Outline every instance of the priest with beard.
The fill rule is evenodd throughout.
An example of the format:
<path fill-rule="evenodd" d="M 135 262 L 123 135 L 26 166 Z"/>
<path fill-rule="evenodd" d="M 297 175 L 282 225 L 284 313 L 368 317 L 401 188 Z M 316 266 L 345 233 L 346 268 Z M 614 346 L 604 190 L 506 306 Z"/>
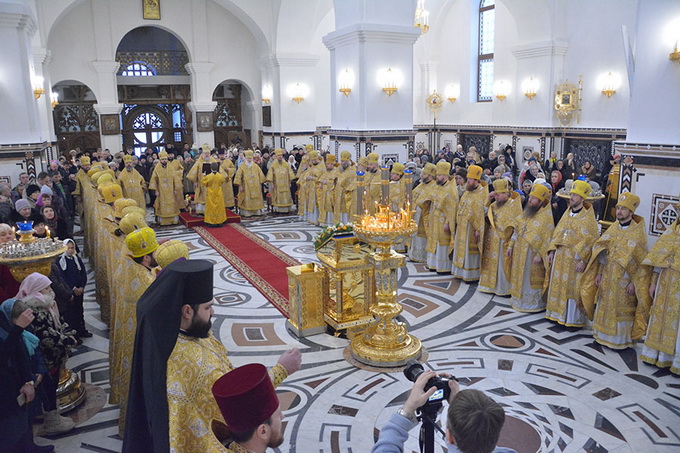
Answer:
<path fill-rule="evenodd" d="M 211 333 L 213 309 L 213 263 L 206 260 L 185 260 L 171 263 L 140 299 L 137 306 L 137 324 L 128 410 L 127 415 L 128 420 L 122 452 L 195 452 L 220 451 L 211 430 L 213 420 L 226 423 L 211 392 L 216 381 L 234 368 L 227 355 L 227 350 Z M 269 370 L 269 376 L 275 387 L 289 375 L 299 370 L 301 361 L 300 350 L 291 349 L 280 356 L 276 365 Z"/>
<path fill-rule="evenodd" d="M 506 252 L 507 259 L 505 273 L 510 275 L 510 291 L 513 309 L 523 312 L 539 312 L 545 310 L 546 304 L 544 296 L 548 281 L 547 263 L 550 241 L 554 229 L 554 225 L 550 203 L 551 190 L 541 183 L 533 184 L 522 215 L 513 222 L 514 231 Z"/>

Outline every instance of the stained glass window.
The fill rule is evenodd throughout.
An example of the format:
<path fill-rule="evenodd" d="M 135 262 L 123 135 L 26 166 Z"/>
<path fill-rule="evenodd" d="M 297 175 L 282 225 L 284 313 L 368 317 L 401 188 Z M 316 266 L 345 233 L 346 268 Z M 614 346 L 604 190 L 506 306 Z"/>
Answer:
<path fill-rule="evenodd" d="M 495 19 L 495 0 L 480 0 L 479 17 L 478 77 L 477 98 L 477 102 L 487 102 L 492 100 L 493 94 L 494 62 Z"/>
<path fill-rule="evenodd" d="M 155 76 L 155 69 L 150 65 L 144 62 L 131 62 L 121 73 L 122 76 Z"/>

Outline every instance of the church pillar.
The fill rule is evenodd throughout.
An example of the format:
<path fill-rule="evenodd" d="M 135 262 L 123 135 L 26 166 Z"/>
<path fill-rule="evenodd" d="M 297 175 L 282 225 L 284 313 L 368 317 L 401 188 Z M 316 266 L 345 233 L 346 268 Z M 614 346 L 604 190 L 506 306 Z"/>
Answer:
<path fill-rule="evenodd" d="M 186 105 L 190 108 L 192 114 L 191 129 L 194 139 L 194 144 L 199 147 L 206 143 L 212 147 L 214 146 L 214 134 L 213 130 L 214 118 L 214 111 L 217 103 L 212 100 L 212 86 L 210 82 L 210 72 L 215 64 L 209 62 L 194 62 L 184 65 L 191 78 L 191 102 Z"/>
<path fill-rule="evenodd" d="M 109 149 L 112 154 L 122 150 L 123 144 L 120 129 L 120 113 L 122 109 L 122 104 L 118 103 L 117 88 L 117 74 L 119 63 L 115 61 L 94 61 L 90 64 L 97 71 L 99 91 L 97 94 L 97 104 L 93 105 L 99 116 L 99 125 L 101 145 L 102 149 Z M 113 114 L 119 115 L 117 133 L 109 126 L 105 126 L 102 115 Z"/>
<path fill-rule="evenodd" d="M 388 163 L 395 160 L 405 161 L 408 154 L 408 143 L 413 141 L 413 45 L 421 33 L 413 24 L 416 2 L 411 0 L 336 0 L 334 4 L 336 16 L 336 31 L 324 36 L 323 41 L 331 53 L 331 145 L 335 141 L 339 150 L 354 148 L 358 157 L 374 150 Z M 353 82 L 348 96 L 340 92 L 340 83 L 347 74 Z M 392 78 L 397 90 L 391 94 L 383 90 L 386 78 Z"/>
<path fill-rule="evenodd" d="M 45 94 L 37 101 L 39 119 L 40 135 L 43 141 L 47 141 L 52 142 L 56 141 L 53 123 L 53 112 L 51 95 L 52 89 L 52 83 L 49 71 L 49 67 L 51 60 L 51 52 L 43 48 L 33 48 L 33 57 L 35 72 L 36 76 L 41 76 L 44 80 L 44 84 Z"/>
<path fill-rule="evenodd" d="M 4 69 L 0 75 L 0 98 L 2 98 L 2 115 L 3 119 L 0 123 L 0 144 L 18 144 L 37 143 L 43 141 L 42 131 L 39 113 L 39 102 L 44 100 L 43 96 L 49 98 L 49 91 L 44 82 L 42 87 L 46 91 L 37 101 L 34 96 L 33 77 L 35 73 L 31 45 L 32 37 L 36 30 L 36 22 L 29 7 L 20 3 L 0 1 L 0 60 Z M 38 68 L 38 72 L 42 73 L 42 68 Z"/>

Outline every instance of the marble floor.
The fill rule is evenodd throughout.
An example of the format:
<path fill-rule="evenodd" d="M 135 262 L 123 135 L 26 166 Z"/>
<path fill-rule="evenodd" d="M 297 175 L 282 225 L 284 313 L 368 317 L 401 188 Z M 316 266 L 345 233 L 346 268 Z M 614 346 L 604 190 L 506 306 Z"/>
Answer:
<path fill-rule="evenodd" d="M 403 305 L 403 319 L 428 350 L 427 367 L 455 375 L 463 388 L 475 388 L 486 392 L 504 406 L 507 418 L 500 444 L 524 452 L 680 452 L 680 378 L 639 361 L 640 347 L 617 352 L 595 344 L 589 332 L 566 330 L 544 319 L 541 314 L 515 313 L 507 299 L 476 292 L 476 287 L 451 278 L 430 273 L 422 265 L 410 263 L 400 272 L 400 300 Z M 192 257 L 215 261 L 215 306 L 214 332 L 226 346 L 235 366 L 257 361 L 271 367 L 282 352 L 294 346 L 303 351 L 303 367 L 277 389 L 285 413 L 285 442 L 276 452 L 369 452 L 385 420 L 402 404 L 412 384 L 400 373 L 379 372 L 354 367 L 342 355 L 349 341 L 325 334 L 299 339 L 286 331 L 285 320 L 273 306 L 196 234 L 182 227 L 158 229 L 158 238 L 177 238 L 188 242 Z M 81 422 L 71 434 L 36 439 L 40 443 L 53 442 L 59 452 L 119 452 L 123 441 L 117 436 L 118 407 L 107 404 L 101 393 L 108 393 L 108 330 L 100 320 L 92 283 L 86 291 L 86 321 L 95 335 L 78 348 L 67 363 L 93 391 L 86 408 L 74 416 Z M 319 228 L 300 222 L 296 216 L 267 219 L 243 224 L 250 230 L 301 262 L 317 261 L 311 243 Z M 418 451 L 418 429 L 412 430 L 405 452 Z"/>

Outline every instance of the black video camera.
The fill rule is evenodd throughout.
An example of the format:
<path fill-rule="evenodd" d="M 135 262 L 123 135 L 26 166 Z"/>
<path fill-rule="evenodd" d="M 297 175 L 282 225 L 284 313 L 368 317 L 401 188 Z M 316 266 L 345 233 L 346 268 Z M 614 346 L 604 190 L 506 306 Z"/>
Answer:
<path fill-rule="evenodd" d="M 437 389 L 429 398 L 427 403 L 423 406 L 439 405 L 443 400 L 448 402 L 451 391 L 448 382 L 456 377 L 448 378 L 438 376 L 434 376 L 425 384 L 424 391 L 427 392 L 431 387 L 436 387 Z M 417 379 L 424 371 L 423 365 L 413 358 L 407 362 L 404 372 L 405 377 L 414 383 Z"/>

